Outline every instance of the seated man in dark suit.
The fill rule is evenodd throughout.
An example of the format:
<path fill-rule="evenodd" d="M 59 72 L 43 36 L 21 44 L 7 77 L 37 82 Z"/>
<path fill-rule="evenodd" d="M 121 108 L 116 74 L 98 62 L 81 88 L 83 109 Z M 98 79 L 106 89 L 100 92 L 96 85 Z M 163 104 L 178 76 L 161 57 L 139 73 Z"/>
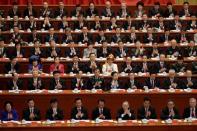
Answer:
<path fill-rule="evenodd" d="M 185 29 L 190 30 L 196 30 L 197 29 L 197 25 L 196 16 L 191 16 L 192 20 L 190 21 L 188 21 L 187 28 Z"/>
<path fill-rule="evenodd" d="M 160 87 L 160 83 L 158 79 L 156 78 L 156 74 L 152 73 L 151 73 L 149 78 L 145 79 L 145 84 L 143 85 L 148 87 L 148 89 L 152 89 L 159 88 Z"/>
<path fill-rule="evenodd" d="M 138 119 L 156 119 L 157 117 L 155 109 L 151 106 L 151 100 L 148 98 L 144 98 L 144 102 L 142 107 L 138 109 L 138 116 L 137 114 Z"/>
<path fill-rule="evenodd" d="M 142 88 L 142 86 L 139 81 L 135 79 L 135 74 L 131 72 L 129 72 L 128 76 L 129 78 L 126 83 L 125 86 L 126 89 L 138 89 Z"/>
<path fill-rule="evenodd" d="M 191 63 L 192 69 L 193 74 L 197 74 L 197 62 L 193 62 Z"/>
<path fill-rule="evenodd" d="M 168 48 L 166 52 L 166 55 L 172 57 L 172 56 L 175 57 L 181 56 L 181 54 L 180 50 L 177 46 L 177 42 L 174 38 L 172 41 L 171 39 L 170 45 L 172 46 L 168 47 Z"/>
<path fill-rule="evenodd" d="M 147 56 L 143 56 L 143 62 L 139 63 L 139 65 L 136 69 L 136 71 L 141 71 L 139 72 L 146 73 L 151 72 L 151 65 L 152 67 L 151 63 L 147 62 L 148 61 Z M 140 69 L 137 69 L 138 68 Z"/>
<path fill-rule="evenodd" d="M 53 73 L 53 77 L 50 81 L 50 85 L 49 90 L 56 90 L 54 89 L 61 90 L 65 90 L 66 89 L 65 85 L 65 81 L 64 80 L 60 78 L 60 72 L 58 71 L 54 71 Z"/>
<path fill-rule="evenodd" d="M 115 15 L 115 14 L 113 10 L 111 8 L 111 2 L 110 1 L 106 1 L 105 4 L 105 9 L 102 11 L 101 16 L 110 17 L 116 16 Z"/>
<path fill-rule="evenodd" d="M 84 28 L 82 27 L 87 27 L 87 23 L 83 15 L 79 15 L 77 18 L 77 21 L 74 22 L 74 29 L 77 30 L 81 30 Z"/>
<path fill-rule="evenodd" d="M 174 20 L 170 21 L 169 23 L 170 27 L 169 25 L 170 29 L 170 30 L 174 30 L 181 31 L 182 29 L 182 21 L 181 21 L 179 16 L 177 15 L 175 15 Z"/>
<path fill-rule="evenodd" d="M 147 34 L 145 34 L 143 41 L 145 43 L 152 43 L 157 42 L 156 36 L 153 34 L 153 32 L 152 28 L 147 28 Z"/>
<path fill-rule="evenodd" d="M 37 26 L 34 16 L 30 15 L 32 16 L 29 16 L 29 20 L 26 24 L 26 27 L 27 31 L 31 30 L 29 31 L 37 30 Z"/>
<path fill-rule="evenodd" d="M 190 98 L 189 101 L 189 106 L 184 109 L 183 118 L 197 118 L 197 105 L 196 98 Z"/>
<path fill-rule="evenodd" d="M 189 2 L 185 1 L 183 4 L 183 9 L 179 12 L 179 16 L 182 17 L 183 16 L 187 17 L 191 17 L 193 15 L 193 11 L 189 9 Z"/>
<path fill-rule="evenodd" d="M 43 2 L 43 7 L 44 8 L 40 9 L 40 15 L 39 16 L 44 18 L 45 17 L 52 17 L 53 15 L 51 9 L 49 7 L 48 2 L 44 1 L 46 2 Z"/>
<path fill-rule="evenodd" d="M 67 12 L 65 8 L 64 7 L 64 3 L 60 1 L 59 4 L 58 10 L 57 8 L 55 12 L 55 17 L 58 18 L 58 17 L 63 18 L 65 16 L 67 16 Z"/>
<path fill-rule="evenodd" d="M 152 24 L 149 20 L 148 22 L 148 18 L 147 14 L 143 14 L 142 19 L 142 21 L 139 21 L 137 25 L 137 29 L 143 30 L 147 30 L 148 28 L 152 27 Z"/>
<path fill-rule="evenodd" d="M 81 90 L 85 89 L 86 85 L 86 82 L 82 77 L 83 72 L 82 71 L 78 71 L 78 73 L 77 71 L 75 76 L 71 81 L 71 88 L 72 90 L 76 89 Z"/>
<path fill-rule="evenodd" d="M 121 18 L 126 18 L 126 17 L 131 15 L 130 12 L 127 7 L 126 2 L 122 2 L 121 4 L 121 8 L 118 12 L 118 16 Z"/>
<path fill-rule="evenodd" d="M 155 2 L 154 5 L 154 7 L 153 8 L 149 10 L 149 17 L 155 17 L 162 16 L 163 15 L 163 11 L 160 6 L 160 3 L 159 2 Z"/>
<path fill-rule="evenodd" d="M 52 24 L 50 23 L 50 19 L 47 15 L 44 19 L 44 22 L 43 22 L 41 30 L 48 31 L 51 27 L 52 29 Z"/>
<path fill-rule="evenodd" d="M 105 100 L 101 99 L 99 100 L 98 101 L 98 107 L 95 108 L 92 113 L 92 118 L 93 120 L 100 119 L 108 120 L 111 119 L 111 115 L 110 110 L 106 107 L 105 106 Z"/>
<path fill-rule="evenodd" d="M 13 73 L 12 75 L 12 79 L 7 83 L 7 89 L 10 90 L 21 90 L 23 86 L 23 84 L 22 80 L 19 79 L 18 77 L 19 77 L 17 73 Z"/>
<path fill-rule="evenodd" d="M 118 41 L 118 48 L 115 49 L 115 57 L 122 58 L 126 57 L 128 52 L 128 51 L 127 47 L 124 47 L 124 45 L 122 41 Z"/>
<path fill-rule="evenodd" d="M 163 82 L 164 87 L 162 88 L 167 89 L 172 88 L 177 89 L 175 88 L 180 88 L 180 83 L 178 79 L 179 78 L 175 78 L 176 72 L 175 74 L 175 70 L 171 69 L 169 71 L 169 77 L 165 78 L 164 83 Z"/>
<path fill-rule="evenodd" d="M 131 34 L 128 36 L 126 41 L 132 43 L 136 43 L 137 41 L 138 39 L 139 41 L 139 38 L 135 32 L 135 28 L 131 27 Z"/>
<path fill-rule="evenodd" d="M 65 34 L 63 35 L 62 42 L 63 44 L 67 44 L 73 41 L 74 41 L 73 37 L 71 33 L 71 29 L 70 28 L 66 28 L 65 30 Z"/>
<path fill-rule="evenodd" d="M 97 52 L 97 56 L 98 58 L 101 57 L 106 58 L 108 55 L 112 53 L 112 50 L 110 46 L 109 48 L 107 41 L 102 41 L 102 47 L 99 48 Z"/>
<path fill-rule="evenodd" d="M 160 116 L 162 120 L 173 119 L 180 119 L 179 111 L 178 110 L 175 106 L 174 102 L 171 100 L 169 100 L 166 107 L 162 109 L 161 116 Z"/>
<path fill-rule="evenodd" d="M 97 67 L 94 71 L 94 76 L 90 77 L 87 84 L 89 89 L 104 89 L 104 80 L 102 76 L 100 74 L 100 69 L 98 68 Z"/>
<path fill-rule="evenodd" d="M 26 107 L 23 111 L 22 119 L 28 121 L 39 121 L 41 118 L 40 110 L 36 107 L 35 108 L 35 103 L 33 99 L 29 99 L 27 102 L 28 105 L 27 108 Z"/>
<path fill-rule="evenodd" d="M 131 72 L 135 72 L 136 66 L 134 66 L 134 63 L 133 65 L 131 57 L 126 57 L 125 61 L 121 67 L 122 67 L 121 73 L 122 72 L 128 73 Z"/>
<path fill-rule="evenodd" d="M 12 43 L 17 44 L 15 43 L 20 43 L 22 41 L 22 37 L 20 33 L 19 32 L 19 27 L 17 26 L 12 27 L 15 29 L 13 29 L 14 31 L 11 36 L 10 41 Z"/>
<path fill-rule="evenodd" d="M 160 43 L 168 42 L 167 43 L 171 41 L 172 39 L 172 37 L 169 30 L 167 29 L 164 34 L 160 35 L 159 40 Z"/>
<path fill-rule="evenodd" d="M 5 66 L 5 70 L 4 73 L 10 74 L 15 73 L 19 73 L 20 66 L 19 63 L 18 63 L 16 58 L 14 57 L 13 57 L 9 60 L 11 60 L 11 62 L 6 64 Z"/>
<path fill-rule="evenodd" d="M 10 54 L 14 57 L 21 58 L 23 58 L 25 54 L 25 50 L 21 47 L 21 43 L 17 43 L 16 42 L 15 47 L 13 50 L 12 54 Z"/>
<path fill-rule="evenodd" d="M 160 32 L 166 30 L 166 28 L 168 28 L 167 24 L 164 20 L 164 17 L 161 16 L 157 19 L 159 19 L 154 25 L 154 26 L 157 30 L 158 31 Z"/>
<path fill-rule="evenodd" d="M 19 16 L 20 18 L 21 14 L 18 8 L 18 4 L 15 2 L 14 2 L 11 9 L 8 11 L 8 16 L 12 18 L 15 16 Z"/>
<path fill-rule="evenodd" d="M 33 28 L 32 33 L 33 34 L 29 35 L 28 40 L 29 43 L 34 43 L 36 41 L 42 42 L 41 35 L 37 33 L 37 31 L 38 30 L 34 29 Z"/>
<path fill-rule="evenodd" d="M 32 16 L 37 17 L 37 12 L 36 11 L 33 7 L 33 3 L 32 2 L 28 2 L 27 5 L 27 7 L 24 11 L 24 15 L 23 13 L 24 17 L 28 17 Z"/>
<path fill-rule="evenodd" d="M 71 40 L 68 44 L 69 44 L 69 48 L 66 48 L 65 53 L 65 57 L 70 57 L 71 58 L 76 55 L 79 55 L 79 51 L 78 48 L 75 48 L 75 44 L 74 41 Z"/>
<path fill-rule="evenodd" d="M 119 73 L 114 71 L 114 72 L 111 73 L 111 75 L 112 79 L 111 79 L 110 83 L 107 84 L 106 90 L 116 89 L 120 89 L 124 87 L 121 85 L 123 85 L 121 81 L 119 79 Z"/>
<path fill-rule="evenodd" d="M 196 82 L 197 82 L 195 77 L 192 77 L 192 71 L 191 70 L 187 70 L 185 74 L 186 76 L 187 77 L 183 79 L 181 86 L 182 89 L 191 88 L 192 89 L 196 89 L 197 87 L 196 86 Z"/>
<path fill-rule="evenodd" d="M 90 59 L 85 65 L 86 69 L 84 70 L 88 73 L 89 71 L 89 73 L 93 73 L 96 68 L 100 68 L 100 64 L 96 61 L 96 54 L 94 53 L 90 53 L 89 58 Z"/>
<path fill-rule="evenodd" d="M 94 18 L 94 22 L 90 25 L 90 29 L 99 30 L 103 31 L 104 27 L 105 24 L 100 21 L 101 20 L 99 16 L 95 16 Z"/>
<path fill-rule="evenodd" d="M 5 46 L 5 44 L 3 38 L 0 38 L 0 58 L 4 58 L 8 57 L 8 50 Z"/>
<path fill-rule="evenodd" d="M 98 11 L 95 7 L 95 6 L 94 2 L 90 2 L 89 5 L 89 7 L 86 11 L 86 16 L 93 17 L 97 15 L 98 15 Z"/>
<path fill-rule="evenodd" d="M 165 63 L 165 59 L 166 59 L 164 54 L 160 54 L 160 61 L 155 63 L 155 71 L 156 69 L 157 73 L 161 73 L 168 72 L 168 66 L 166 62 Z"/>
<path fill-rule="evenodd" d="M 177 15 L 177 11 L 173 8 L 173 6 L 171 2 L 167 2 L 167 7 L 165 11 L 164 12 L 164 17 L 168 17 L 166 18 L 171 17 L 175 17 L 173 16 Z"/>
<path fill-rule="evenodd" d="M 35 69 L 32 73 L 32 78 L 29 79 L 28 84 L 28 90 L 33 90 L 44 89 L 44 84 L 42 80 L 39 76 L 39 72 L 36 70 Z"/>
<path fill-rule="evenodd" d="M 68 64 L 67 71 L 67 73 L 72 73 L 70 72 L 75 73 L 76 73 L 82 70 L 83 70 L 83 65 L 80 63 L 79 62 L 80 60 L 78 56 L 76 55 L 75 54 L 72 58 L 72 63 Z"/>
<path fill-rule="evenodd" d="M 37 57 L 41 58 L 45 57 L 45 50 L 39 46 L 41 46 L 41 43 L 40 42 L 36 40 L 35 42 L 34 40 L 34 47 L 30 50 L 31 52 L 31 54 L 29 55 L 34 56 L 39 56 Z"/>
<path fill-rule="evenodd" d="M 85 120 L 88 119 L 88 113 L 86 109 L 85 108 L 84 106 L 83 108 L 82 99 L 80 98 L 76 98 L 75 101 L 75 106 L 72 108 L 71 113 L 71 119 L 81 120 Z"/>
<path fill-rule="evenodd" d="M 124 38 L 121 34 L 121 32 L 120 28 L 116 28 L 116 34 L 112 36 L 111 41 L 115 43 L 120 42 L 118 41 L 123 41 L 123 37 Z"/>
<path fill-rule="evenodd" d="M 128 101 L 124 101 L 122 104 L 122 107 L 118 110 L 117 115 L 117 119 L 120 120 L 134 120 L 135 118 L 134 110 L 131 108 Z"/>
<path fill-rule="evenodd" d="M 184 62 L 183 64 L 183 59 L 181 58 L 182 59 L 178 59 L 178 62 L 173 64 L 172 67 L 172 69 L 174 69 L 176 73 L 183 72 L 181 73 L 185 72 L 186 68 L 186 66 Z"/>
<path fill-rule="evenodd" d="M 92 40 L 92 36 L 89 32 L 88 34 L 88 30 L 87 27 L 83 27 L 82 32 L 79 36 L 78 38 L 78 42 L 86 43 L 90 43 L 94 40 Z"/>
<path fill-rule="evenodd" d="M 194 41 L 190 41 L 190 43 L 188 43 L 188 48 L 187 46 L 184 52 L 186 53 L 184 53 L 184 57 L 193 57 L 191 56 L 195 57 L 197 54 L 197 47 L 195 45 Z"/>
<path fill-rule="evenodd" d="M 50 58 L 60 57 L 61 55 L 61 49 L 58 47 L 56 47 L 56 44 L 54 40 L 51 40 L 50 43 L 50 47 L 47 49 L 46 53 L 46 57 L 52 57 Z"/>
<path fill-rule="evenodd" d="M 59 27 L 60 31 L 66 31 L 67 28 L 69 28 L 69 23 L 68 25 L 67 17 L 65 15 L 62 19 L 61 23 L 59 23 Z"/>
<path fill-rule="evenodd" d="M 47 110 L 46 115 L 46 119 L 49 120 L 63 120 L 64 116 L 63 114 L 63 110 L 58 107 L 58 100 L 56 98 L 52 98 L 50 101 L 50 108 Z"/>
<path fill-rule="evenodd" d="M 50 28 L 49 30 L 49 34 L 47 36 L 46 35 L 45 42 L 51 42 L 49 41 L 54 40 L 57 44 L 58 42 L 58 36 L 55 34 L 54 29 L 55 28 Z"/>
<path fill-rule="evenodd" d="M 99 31 L 99 33 L 96 37 L 96 42 L 101 43 L 104 41 L 108 42 L 107 41 L 107 37 L 106 37 L 104 32 L 101 28 Z"/>
<path fill-rule="evenodd" d="M 81 15 L 84 15 L 84 13 L 80 4 L 76 4 L 76 5 L 75 9 L 71 12 L 71 17 L 77 17 Z"/>

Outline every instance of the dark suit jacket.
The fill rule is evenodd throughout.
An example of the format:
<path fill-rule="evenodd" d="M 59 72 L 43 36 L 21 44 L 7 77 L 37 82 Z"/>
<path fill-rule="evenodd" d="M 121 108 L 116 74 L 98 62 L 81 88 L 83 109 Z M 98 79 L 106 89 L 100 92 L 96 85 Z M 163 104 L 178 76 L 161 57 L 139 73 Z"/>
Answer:
<path fill-rule="evenodd" d="M 76 114 L 78 113 L 77 107 L 73 107 L 75 108 L 72 108 L 71 113 L 71 119 L 82 120 L 88 119 L 88 114 L 87 110 L 83 107 L 81 109 L 82 114 L 83 112 L 83 117 L 79 118 L 76 118 Z"/>
<path fill-rule="evenodd" d="M 111 114 L 109 109 L 105 107 L 103 109 L 103 115 L 104 115 L 106 120 L 111 119 Z M 93 110 L 92 114 L 92 118 L 93 120 L 97 119 L 100 115 L 99 108 L 97 107 Z"/>
<path fill-rule="evenodd" d="M 10 9 L 8 12 L 8 16 L 10 16 L 12 18 L 15 16 L 21 17 L 21 13 L 20 13 L 19 9 L 17 10 L 15 14 L 14 15 L 13 9 Z"/>
<path fill-rule="evenodd" d="M 23 117 L 21 117 L 27 121 L 30 121 L 29 115 L 30 117 L 30 112 L 29 108 L 27 108 L 23 110 Z M 40 110 L 39 109 L 35 107 L 33 112 L 34 112 L 35 117 L 34 120 L 35 121 L 39 121 L 41 118 Z"/>
<path fill-rule="evenodd" d="M 71 18 L 72 16 L 77 17 L 76 15 L 77 15 L 76 9 L 74 9 L 71 13 Z M 81 10 L 79 14 L 82 15 L 84 15 L 84 12 Z"/>
<path fill-rule="evenodd" d="M 7 72 L 11 71 L 11 63 L 7 63 L 5 66 L 5 70 L 4 73 L 9 73 Z M 18 73 L 19 73 L 19 67 L 20 69 L 19 63 L 15 63 L 17 64 L 14 66 L 15 71 Z"/>
<path fill-rule="evenodd" d="M 103 41 L 107 41 L 108 40 L 106 36 L 104 34 L 104 38 L 102 39 L 100 35 L 97 35 L 96 38 L 96 42 L 101 43 Z"/>
<path fill-rule="evenodd" d="M 173 7 L 172 12 L 170 12 L 167 8 L 164 12 L 164 17 L 169 17 L 172 13 L 174 16 L 177 15 L 177 12 Z"/>
<path fill-rule="evenodd" d="M 160 69 L 162 68 L 160 62 L 156 62 L 155 64 L 154 62 L 154 66 L 156 73 L 159 73 Z M 168 72 L 168 66 L 166 62 L 164 62 L 163 67 L 164 68 L 166 68 L 166 72 Z"/>
<path fill-rule="evenodd" d="M 149 43 L 150 42 L 155 43 L 153 42 L 158 42 L 156 37 L 153 33 L 152 38 L 152 40 L 148 39 L 148 34 L 145 34 L 143 41 L 145 43 Z"/>
<path fill-rule="evenodd" d="M 4 56 L 8 57 L 7 56 L 8 52 L 8 49 L 4 47 L 3 51 L 0 55 L 0 58 Z"/>
<path fill-rule="evenodd" d="M 86 16 L 90 16 L 90 17 L 94 15 L 98 15 L 98 11 L 99 10 L 95 9 L 91 12 L 90 8 L 89 7 L 86 11 Z"/>
<path fill-rule="evenodd" d="M 153 8 L 149 10 L 149 17 L 155 16 L 155 15 L 159 13 L 161 17 L 162 15 L 163 17 L 163 11 L 160 7 L 157 12 L 154 8 Z"/>
<path fill-rule="evenodd" d="M 122 15 L 122 9 L 120 9 L 117 14 L 117 15 L 121 17 Z M 129 10 L 127 9 L 126 8 L 127 16 L 130 16 L 131 15 Z"/>
<path fill-rule="evenodd" d="M 162 34 L 161 36 L 160 34 L 159 41 L 161 43 L 162 43 L 166 41 L 167 41 L 167 39 L 165 35 L 166 34 Z M 171 35 L 168 36 L 168 41 L 171 41 L 173 39 Z"/>
<path fill-rule="evenodd" d="M 181 17 L 185 15 L 185 12 L 183 8 L 179 13 L 180 18 Z M 189 13 L 191 17 L 193 15 L 193 11 L 189 9 Z"/>
<path fill-rule="evenodd" d="M 42 42 L 42 39 L 40 34 L 36 34 L 36 36 L 32 36 L 34 35 L 33 34 L 29 35 L 28 40 L 28 42 L 33 42 L 37 40 L 41 42 Z"/>
<path fill-rule="evenodd" d="M 173 108 L 175 115 L 173 116 L 169 116 L 169 112 L 170 114 L 168 107 L 164 107 L 166 108 L 162 109 L 161 116 L 160 116 L 162 120 L 171 119 L 180 119 L 180 117 L 178 109 L 174 108 Z"/>
<path fill-rule="evenodd" d="M 103 54 L 103 48 L 102 47 L 98 49 L 97 52 L 97 56 L 98 58 L 101 57 L 105 58 L 106 57 L 110 54 L 112 53 L 112 49 L 109 47 L 107 47 L 107 54 Z"/>
<path fill-rule="evenodd" d="M 44 14 L 45 9 L 43 8 L 41 9 L 40 10 L 40 16 L 44 17 L 49 16 L 49 17 L 53 17 L 52 10 L 48 8 L 47 11 L 48 12 Z"/>
<path fill-rule="evenodd" d="M 93 38 L 92 34 L 87 33 L 87 35 L 88 41 L 84 40 L 84 36 L 83 33 L 81 33 L 78 38 L 78 42 L 83 42 L 81 43 L 90 42 L 90 44 L 93 40 Z"/>
<path fill-rule="evenodd" d="M 183 118 L 187 118 L 190 117 L 190 107 L 188 107 L 184 109 Z M 196 118 L 197 116 L 197 107 L 195 110 Z"/>
<path fill-rule="evenodd" d="M 171 86 L 170 78 L 165 78 L 163 85 L 164 86 L 163 89 L 169 89 L 170 84 Z M 178 79 L 179 78 L 174 78 L 174 83 L 178 84 L 177 85 L 176 89 L 177 88 L 180 88 L 180 83 Z"/>
<path fill-rule="evenodd" d="M 76 88 L 79 88 L 76 86 L 77 82 L 77 78 L 73 78 L 71 81 L 71 88 L 72 90 Z M 83 85 L 80 86 L 82 87 L 79 87 L 81 90 L 85 89 L 86 85 L 86 81 L 85 80 L 81 78 Z"/>
<path fill-rule="evenodd" d="M 83 68 L 84 70 L 83 66 L 84 67 L 82 63 L 78 63 L 78 66 L 79 70 L 73 69 L 73 65 L 75 65 L 73 63 L 69 63 L 67 66 L 67 73 L 74 72 L 72 73 L 77 73 L 79 71 L 84 71 Z"/>
<path fill-rule="evenodd" d="M 119 41 L 124 41 L 125 40 L 124 36 L 120 35 L 118 38 L 116 34 L 114 34 L 111 39 L 112 42 L 117 43 Z"/>
<path fill-rule="evenodd" d="M 183 81 L 182 79 L 180 83 L 182 84 L 180 85 L 182 89 L 191 88 L 192 89 L 196 89 L 197 87 L 196 88 L 197 85 L 196 84 L 197 82 L 195 77 L 192 77 L 191 80 L 193 84 L 192 86 L 187 86 L 188 83 L 187 78 L 184 78 Z"/>
<path fill-rule="evenodd" d="M 62 21 L 60 24 L 59 22 L 59 29 L 63 29 L 64 30 L 70 26 L 68 24 L 68 27 L 65 23 L 65 26 Z"/>
<path fill-rule="evenodd" d="M 147 78 L 145 81 L 145 82 L 144 86 L 148 86 L 149 89 L 155 88 L 156 87 L 160 87 L 160 83 L 157 79 L 156 77 L 154 81 L 154 88 L 153 86 L 150 81 L 150 78 Z"/>
<path fill-rule="evenodd" d="M 67 13 L 66 9 L 63 9 L 63 12 L 61 14 L 59 7 L 58 9 L 56 9 L 54 18 L 55 17 L 59 16 L 62 17 L 67 16 L 68 13 Z"/>
<path fill-rule="evenodd" d="M 30 16 L 28 8 L 27 7 L 24 11 L 24 15 L 23 13 L 24 17 L 28 16 L 29 17 Z M 32 8 L 32 16 L 37 17 L 37 11 L 36 13 L 35 9 Z"/>
<path fill-rule="evenodd" d="M 135 86 L 139 89 L 143 88 L 142 87 L 142 83 L 141 85 L 140 82 L 138 80 L 134 79 L 134 86 Z M 130 79 L 128 80 L 127 81 L 125 85 L 125 87 L 126 89 L 131 88 L 132 90 Z"/>
<path fill-rule="evenodd" d="M 125 56 L 121 56 L 121 53 L 119 48 L 116 48 L 115 51 L 115 57 L 123 58 Z M 124 46 L 123 50 L 126 54 L 127 57 L 128 54 L 128 49 L 125 47 Z"/>
<path fill-rule="evenodd" d="M 104 89 L 104 80 L 105 79 L 101 78 L 96 79 L 94 75 L 93 77 L 92 77 L 88 80 L 87 85 L 88 89 L 94 89 L 92 88 L 99 89 Z M 96 82 L 101 82 L 100 86 L 101 84 L 100 88 L 99 86 L 94 87 L 94 86 Z"/>
<path fill-rule="evenodd" d="M 121 67 L 122 67 L 121 70 L 121 72 L 127 72 L 125 73 L 132 72 L 137 72 L 141 69 L 138 70 L 138 66 L 132 63 L 130 65 L 132 68 L 132 70 L 127 68 L 127 67 L 126 63 L 123 63 Z"/>
<path fill-rule="evenodd" d="M 123 89 L 123 87 L 124 89 L 123 84 L 121 80 L 118 80 L 118 85 L 117 89 Z M 113 88 L 111 87 L 112 85 L 111 81 L 112 83 L 112 80 L 110 80 L 110 81 L 107 85 L 105 89 L 105 90 L 109 90 Z"/>
<path fill-rule="evenodd" d="M 145 114 L 146 116 L 145 111 L 145 109 L 143 105 L 142 107 L 138 109 L 138 116 L 137 114 L 139 120 L 140 119 L 146 119 L 144 118 L 148 119 L 156 119 L 157 117 L 156 112 L 154 108 L 150 106 L 149 109 L 149 110 L 151 113 L 151 115 L 147 118 L 146 118 Z"/>
<path fill-rule="evenodd" d="M 13 82 L 13 80 L 10 80 L 7 84 L 7 89 L 9 90 L 13 90 L 13 85 L 14 87 Z M 18 89 L 22 89 L 23 87 L 23 81 L 19 79 L 18 79 L 17 83 Z"/>
<path fill-rule="evenodd" d="M 21 48 L 20 50 L 20 54 L 24 57 L 25 53 L 24 49 Z M 14 49 L 12 55 L 12 56 L 17 57 L 17 51 L 18 50 Z"/>
<path fill-rule="evenodd" d="M 66 48 L 65 53 L 65 57 L 71 57 L 71 58 L 75 55 L 80 55 L 78 54 L 79 52 L 78 48 L 73 48 L 75 49 L 75 53 L 77 54 L 71 54 L 71 49 L 70 48 Z"/>
<path fill-rule="evenodd" d="M 91 62 L 89 61 L 90 62 L 86 62 L 85 65 L 85 72 L 88 72 L 93 73 L 94 71 L 91 67 L 90 69 Z M 95 62 L 97 66 L 98 67 L 95 67 L 100 69 L 100 63 L 95 61 Z"/>
<path fill-rule="evenodd" d="M 42 84 L 37 87 L 36 88 L 33 84 L 33 81 L 34 83 L 33 78 L 30 78 L 28 82 L 28 90 L 42 89 L 44 89 L 44 84 L 42 80 L 40 79 L 42 78 L 38 78 L 37 81 L 39 83 L 40 83 Z"/>
<path fill-rule="evenodd" d="M 148 20 L 145 24 L 145 22 L 142 20 L 143 21 L 139 21 L 137 25 L 137 29 L 143 29 L 143 28 L 145 25 L 146 24 L 146 28 L 147 27 L 152 27 L 152 23 L 149 21 Z"/>
<path fill-rule="evenodd" d="M 53 109 L 51 108 L 49 108 L 46 113 L 46 119 L 51 120 L 63 120 L 64 117 L 63 112 L 60 108 L 57 108 L 57 113 L 53 118 L 52 114 L 53 116 Z"/>
<path fill-rule="evenodd" d="M 49 91 L 50 90 L 54 90 L 56 85 L 56 82 L 54 78 L 53 77 L 50 81 Z M 59 81 L 62 86 L 62 88 L 60 89 L 65 90 L 66 89 L 65 85 L 65 81 L 62 79 L 59 80 Z"/>
<path fill-rule="evenodd" d="M 37 57 L 38 55 L 40 59 L 41 58 L 46 57 L 45 50 L 42 48 L 40 48 L 40 52 L 42 53 L 36 55 Z M 33 55 L 35 55 L 35 48 L 34 48 L 30 50 L 31 54 L 30 53 L 31 57 Z"/>
<path fill-rule="evenodd" d="M 106 9 L 103 9 L 102 13 L 101 11 L 101 16 L 110 17 L 116 16 L 115 15 L 115 14 L 113 10 L 111 8 L 111 16 L 108 16 L 107 13 Z"/>
<path fill-rule="evenodd" d="M 28 29 L 29 28 L 32 32 L 33 29 L 37 30 L 37 26 L 35 21 L 34 21 L 32 26 L 30 22 L 27 22 L 26 25 L 26 29 Z"/>
<path fill-rule="evenodd" d="M 117 119 L 121 118 L 123 120 L 134 120 L 135 118 L 134 110 L 132 109 L 130 109 L 131 116 L 130 116 L 127 114 L 122 116 L 123 113 L 124 115 L 124 111 L 122 107 L 121 109 L 118 110 L 117 115 Z"/>
<path fill-rule="evenodd" d="M 53 37 L 54 38 L 50 38 L 50 35 L 48 34 L 45 39 L 45 42 L 50 42 L 51 39 L 53 39 L 57 44 L 58 42 L 58 37 L 55 33 L 53 36 Z"/>
<path fill-rule="evenodd" d="M 52 50 L 50 47 L 49 49 L 47 49 L 46 53 L 46 57 L 53 57 L 55 56 L 51 56 Z M 61 55 L 61 49 L 56 47 L 55 49 L 58 57 L 59 56 Z"/>

